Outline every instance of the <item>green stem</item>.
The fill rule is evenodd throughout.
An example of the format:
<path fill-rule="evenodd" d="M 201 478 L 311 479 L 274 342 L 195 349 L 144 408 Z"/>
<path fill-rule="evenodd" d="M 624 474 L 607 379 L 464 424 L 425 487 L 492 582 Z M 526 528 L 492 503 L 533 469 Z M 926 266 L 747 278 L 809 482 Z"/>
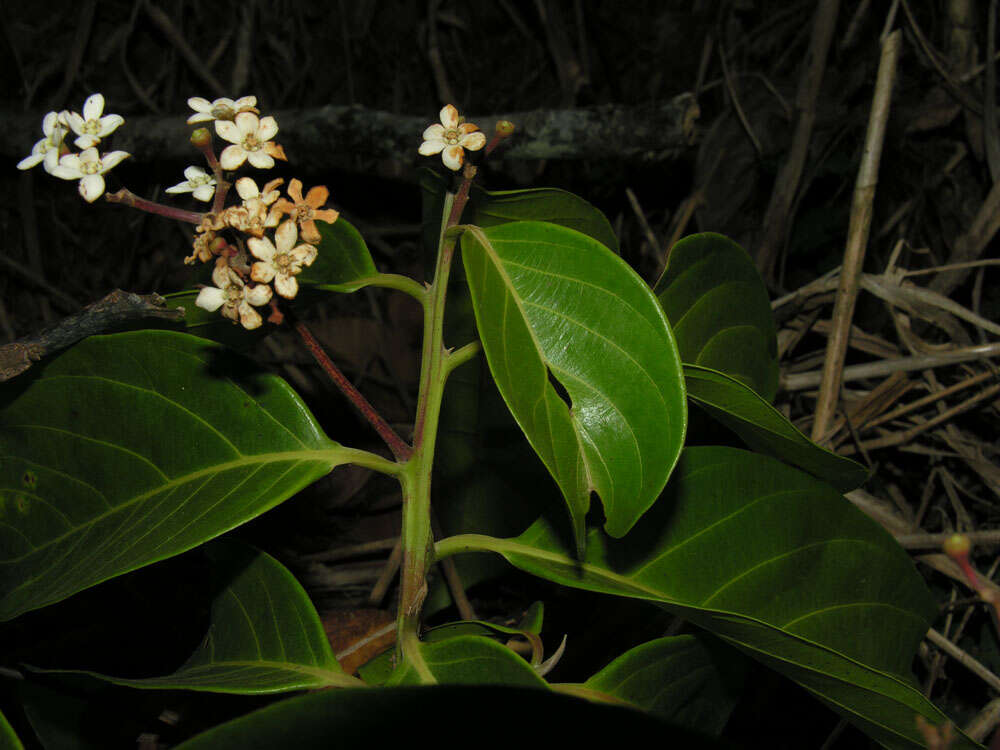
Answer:
<path fill-rule="evenodd" d="M 472 359 L 481 351 L 482 347 L 480 341 L 473 341 L 449 353 L 446 364 L 447 374 L 449 374 L 456 368 Z"/>
<path fill-rule="evenodd" d="M 402 557 L 400 602 L 397 617 L 397 648 L 402 657 L 420 674 L 423 682 L 435 682 L 419 651 L 420 612 L 427 592 L 426 573 L 433 560 L 433 539 L 430 513 L 431 481 L 438 423 L 447 373 L 448 353 L 443 342 L 444 313 L 448 280 L 457 237 L 444 233 L 454 213 L 453 197 L 448 195 L 445 202 L 445 213 L 449 218 L 443 227 L 434 279 L 428 290 L 424 310 L 424 332 L 419 397 L 414 430 L 413 451 L 401 480 L 403 491 Z"/>
<path fill-rule="evenodd" d="M 440 540 L 434 546 L 434 556 L 437 561 L 464 552 L 476 552 L 489 551 L 502 554 L 503 550 L 510 548 L 510 541 L 480 534 L 460 534 Z"/>

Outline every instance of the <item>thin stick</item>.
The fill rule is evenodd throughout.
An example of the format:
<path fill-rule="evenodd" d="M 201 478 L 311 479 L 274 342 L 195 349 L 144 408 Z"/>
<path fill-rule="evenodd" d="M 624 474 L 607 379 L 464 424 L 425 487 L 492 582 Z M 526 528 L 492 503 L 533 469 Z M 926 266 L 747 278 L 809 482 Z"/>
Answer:
<path fill-rule="evenodd" d="M 663 256 L 662 249 L 656 236 L 649 224 L 635 194 L 630 188 L 626 188 L 626 195 L 632 208 L 649 243 L 653 251 L 658 262 L 662 262 Z"/>
<path fill-rule="evenodd" d="M 764 220 L 765 235 L 757 253 L 757 267 L 767 276 L 771 276 L 786 233 L 787 223 L 800 182 L 807 156 L 816 114 L 816 108 L 825 67 L 839 9 L 839 0 L 822 0 L 817 5 L 814 15 L 809 48 L 807 55 L 808 64 L 803 67 L 796 95 L 795 107 L 797 116 L 795 129 L 787 157 L 780 169 Z"/>
<path fill-rule="evenodd" d="M 928 395 L 908 404 L 904 404 L 893 411 L 874 418 L 862 424 L 861 428 L 867 430 L 884 423 L 897 419 L 905 414 L 984 381 L 997 376 L 995 372 L 985 371 L 946 388 Z"/>
<path fill-rule="evenodd" d="M 390 449 L 398 461 L 406 461 L 412 453 L 410 446 L 399 436 L 370 403 L 350 382 L 338 368 L 303 321 L 295 321 L 294 328 L 302 340 L 306 348 L 330 379 L 376 431 Z"/>
<path fill-rule="evenodd" d="M 896 541 L 906 549 L 921 550 L 926 549 L 939 550 L 952 533 L 913 533 L 896 535 Z M 1000 544 L 1000 530 L 984 530 L 964 533 L 974 545 L 981 545 Z"/>
<path fill-rule="evenodd" d="M 856 183 L 847 243 L 832 319 L 833 329 L 827 343 L 823 372 L 811 436 L 816 440 L 825 435 L 833 418 L 839 399 L 846 351 L 872 217 L 873 203 L 880 159 L 890 107 L 891 95 L 900 48 L 901 34 L 898 30 L 888 36 L 883 46 L 863 155 Z"/>
<path fill-rule="evenodd" d="M 400 536 L 396 541 L 391 553 L 384 565 L 376 583 L 369 594 L 368 603 L 373 606 L 380 606 L 391 583 L 399 569 L 402 558 L 402 539 Z"/>
<path fill-rule="evenodd" d="M 926 636 L 929 641 L 981 679 L 994 690 L 1000 690 L 1000 678 L 981 663 L 934 629 L 929 629 Z"/>

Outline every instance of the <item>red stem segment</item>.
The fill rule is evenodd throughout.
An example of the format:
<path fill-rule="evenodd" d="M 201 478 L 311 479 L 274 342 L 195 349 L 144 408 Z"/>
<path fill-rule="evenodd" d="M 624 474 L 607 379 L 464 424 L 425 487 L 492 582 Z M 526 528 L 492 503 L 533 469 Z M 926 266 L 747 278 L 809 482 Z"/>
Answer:
<path fill-rule="evenodd" d="M 105 198 L 108 202 L 121 204 L 161 216 L 197 225 L 203 220 L 205 214 L 184 210 L 147 200 L 138 196 L 126 189 L 122 189 L 114 193 L 106 193 Z"/>
<path fill-rule="evenodd" d="M 324 350 L 322 346 L 303 322 L 297 320 L 293 326 L 309 352 L 331 380 L 372 426 L 384 441 L 398 461 L 406 461 L 412 453 L 412 448 L 399 436 L 370 403 L 347 379 Z"/>

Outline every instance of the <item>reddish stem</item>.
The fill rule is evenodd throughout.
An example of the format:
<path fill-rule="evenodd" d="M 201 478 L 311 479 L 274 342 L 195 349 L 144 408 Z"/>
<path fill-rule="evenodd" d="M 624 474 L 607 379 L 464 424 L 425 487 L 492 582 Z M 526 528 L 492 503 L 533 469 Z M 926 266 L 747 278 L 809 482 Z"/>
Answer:
<path fill-rule="evenodd" d="M 306 325 L 300 321 L 296 321 L 293 326 L 308 350 L 330 379 L 380 435 L 398 461 L 406 461 L 412 453 L 412 448 L 399 436 L 370 403 L 349 381 L 338 368 Z"/>
<path fill-rule="evenodd" d="M 117 203 L 158 215 L 196 225 L 201 223 L 205 214 L 184 210 L 147 200 L 138 196 L 126 189 L 122 189 L 114 193 L 105 193 L 105 200 L 112 203 Z"/>

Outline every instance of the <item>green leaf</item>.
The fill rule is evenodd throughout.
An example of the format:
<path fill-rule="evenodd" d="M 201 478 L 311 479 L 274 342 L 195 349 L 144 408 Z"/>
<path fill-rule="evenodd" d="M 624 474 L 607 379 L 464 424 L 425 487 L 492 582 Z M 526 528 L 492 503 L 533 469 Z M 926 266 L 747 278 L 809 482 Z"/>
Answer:
<path fill-rule="evenodd" d="M 0 750 L 23 750 L 23 745 L 1 711 L 0 714 Z"/>
<path fill-rule="evenodd" d="M 822 448 L 807 438 L 783 415 L 768 402 L 743 383 L 724 374 L 702 367 L 686 364 L 683 366 L 688 397 L 715 419 L 737 434 L 751 449 L 768 454 L 799 468 L 829 483 L 840 492 L 847 492 L 856 488 L 866 481 L 869 472 L 863 465 Z"/>
<path fill-rule="evenodd" d="M 204 640 L 184 665 L 168 676 L 140 679 L 117 678 L 92 672 L 83 673 L 123 686 L 151 689 L 183 689 L 242 694 L 259 694 L 328 687 L 359 687 L 362 683 L 343 672 L 333 653 L 319 617 L 306 592 L 287 569 L 267 554 L 234 541 L 221 540 L 211 544 L 206 551 L 213 564 L 213 577 L 223 584 L 213 600 L 209 628 Z"/>
<path fill-rule="evenodd" d="M 351 224 L 341 217 L 331 224 L 320 222 L 316 224 L 321 236 L 321 242 L 317 245 L 318 255 L 312 265 L 304 268 L 297 278 L 303 290 L 316 289 L 325 291 L 352 292 L 366 286 L 369 279 L 379 274 L 365 242 L 361 235 Z"/>
<path fill-rule="evenodd" d="M 0 396 L 0 621 L 55 602 L 107 579 L 186 551 L 259 515 L 348 460 L 352 452 L 327 438 L 298 396 L 281 379 L 260 372 L 253 364 L 204 339 L 170 331 L 139 331 L 87 339 L 45 365 L 34 378 L 5 385 Z"/>
<path fill-rule="evenodd" d="M 766 288 L 751 258 L 738 244 L 720 234 L 702 233 L 683 238 L 670 250 L 667 266 L 654 288 L 672 326 L 683 362 L 715 369 L 742 381 L 770 402 L 776 393 L 778 378 L 776 331 Z"/>
<path fill-rule="evenodd" d="M 473 210 L 472 223 L 485 228 L 518 221 L 542 221 L 571 228 L 597 240 L 617 254 L 619 250 L 618 239 L 604 214 L 590 203 L 572 193 L 557 188 L 542 188 L 499 191 L 487 191 L 473 186 L 470 196 L 470 203 Z"/>
<path fill-rule="evenodd" d="M 472 635 L 461 635 L 436 642 L 422 642 L 419 647 L 425 663 L 436 681 L 441 684 L 482 685 L 505 685 L 541 689 L 547 689 L 548 685 L 527 662 L 509 648 L 489 638 Z M 410 663 L 405 663 L 394 670 L 385 684 L 395 686 L 420 684 L 421 678 Z"/>
<path fill-rule="evenodd" d="M 328 750 L 332 747 L 410 745 L 422 734 L 441 747 L 466 746 L 486 736 L 484 745 L 514 747 L 551 742 L 553 747 L 582 745 L 587 741 L 609 741 L 629 737 L 654 737 L 662 746 L 692 749 L 722 747 L 713 741 L 631 709 L 590 703 L 574 698 L 541 690 L 509 687 L 453 685 L 320 692 L 288 699 L 215 727 L 177 746 L 175 750 L 270 750 L 281 746 L 303 750 Z"/>
<path fill-rule="evenodd" d="M 649 289 L 627 264 L 597 241 L 568 228 L 539 222 L 517 222 L 486 229 L 471 228 L 462 234 L 462 252 L 480 336 L 492 374 L 515 419 L 558 484 L 568 506 L 578 547 L 582 544 L 590 491 L 595 489 L 603 501 L 608 534 L 622 537 L 658 497 L 680 453 L 686 424 L 686 408 L 680 364 L 670 328 Z M 573 405 L 570 409 L 548 378 L 559 381 Z"/>
<path fill-rule="evenodd" d="M 613 540 L 595 528 L 588 537 L 586 557 L 578 562 L 544 518 L 518 538 L 506 540 L 470 537 L 469 549 L 492 549 L 523 570 L 567 586 L 653 601 L 691 622 L 714 633 L 751 656 L 795 680 L 878 741 L 891 748 L 923 748 L 913 719 L 919 713 L 938 725 L 946 719 L 916 688 L 909 673 L 911 661 L 937 607 L 909 558 L 891 536 L 823 482 L 771 458 L 731 448 L 705 447 L 687 449 L 663 496 L 624 540 Z M 965 739 L 958 747 L 976 747 Z"/>
<path fill-rule="evenodd" d="M 741 695 L 748 669 L 745 657 L 705 634 L 661 638 L 639 645 L 619 657 L 584 683 L 581 687 L 617 699 L 654 714 L 668 721 L 716 736 L 720 735 Z"/>

